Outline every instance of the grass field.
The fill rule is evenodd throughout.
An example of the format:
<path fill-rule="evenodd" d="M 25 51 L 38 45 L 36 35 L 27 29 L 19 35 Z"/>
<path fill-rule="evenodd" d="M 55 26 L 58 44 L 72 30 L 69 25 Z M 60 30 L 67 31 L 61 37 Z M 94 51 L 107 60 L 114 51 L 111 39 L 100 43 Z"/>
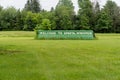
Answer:
<path fill-rule="evenodd" d="M 34 40 L 34 37 L 35 33 L 33 32 L 27 32 L 11 31 L 5 32 L 0 32 L 0 80 L 120 80 L 120 34 L 96 34 L 98 40 Z"/>

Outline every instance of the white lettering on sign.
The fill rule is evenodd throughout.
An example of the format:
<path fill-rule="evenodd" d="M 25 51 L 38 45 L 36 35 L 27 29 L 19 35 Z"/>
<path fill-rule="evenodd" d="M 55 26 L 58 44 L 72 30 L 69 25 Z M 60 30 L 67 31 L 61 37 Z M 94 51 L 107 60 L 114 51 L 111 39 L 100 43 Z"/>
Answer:
<path fill-rule="evenodd" d="M 93 33 L 89 32 L 77 32 L 77 34 L 88 34 L 88 35 Z"/>
<path fill-rule="evenodd" d="M 50 35 L 54 35 L 58 34 L 59 35 L 64 35 L 62 34 L 67 35 L 91 35 L 93 33 L 91 32 L 39 32 L 39 34 L 45 35 L 49 34 Z"/>
<path fill-rule="evenodd" d="M 62 32 L 58 32 L 58 34 L 62 35 Z"/>
<path fill-rule="evenodd" d="M 64 34 L 77 34 L 74 32 L 64 32 Z"/>
<path fill-rule="evenodd" d="M 54 34 L 55 36 L 56 32 L 41 32 L 39 33 L 44 35 L 48 34 L 52 34 L 53 35 Z"/>

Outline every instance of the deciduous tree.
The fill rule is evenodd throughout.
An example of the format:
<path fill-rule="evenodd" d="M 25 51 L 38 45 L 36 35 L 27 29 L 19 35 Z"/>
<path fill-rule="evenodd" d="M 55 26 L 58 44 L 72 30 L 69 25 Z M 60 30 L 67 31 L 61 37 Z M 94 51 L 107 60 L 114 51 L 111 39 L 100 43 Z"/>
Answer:
<path fill-rule="evenodd" d="M 59 0 L 59 1 L 56 7 L 55 11 L 56 25 L 57 23 L 56 29 L 64 29 L 65 30 L 70 29 L 74 29 L 73 26 L 73 21 L 72 21 L 75 14 L 74 9 L 74 8 L 73 4 L 71 0 Z"/>
<path fill-rule="evenodd" d="M 91 25 L 93 12 L 92 13 L 93 8 L 92 4 L 90 0 L 78 0 L 79 8 L 79 12 L 78 12 L 80 27 L 79 25 L 80 29 L 90 29 Z"/>

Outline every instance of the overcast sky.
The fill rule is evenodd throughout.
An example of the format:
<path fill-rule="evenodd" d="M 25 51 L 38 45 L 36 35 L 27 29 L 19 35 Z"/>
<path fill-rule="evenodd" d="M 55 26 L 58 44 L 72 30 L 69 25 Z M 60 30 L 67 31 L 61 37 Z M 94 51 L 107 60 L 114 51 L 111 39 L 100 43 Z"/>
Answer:
<path fill-rule="evenodd" d="M 18 8 L 22 9 L 27 1 L 28 0 L 0 0 L 0 5 L 4 7 L 5 8 L 10 6 L 14 6 L 15 8 L 20 9 Z M 52 8 L 50 7 L 55 7 L 59 0 L 40 0 L 40 3 L 42 7 L 43 8 L 47 10 L 50 10 Z M 72 0 L 74 4 L 75 8 L 75 11 L 79 10 L 78 9 L 77 1 L 79 0 Z M 104 5 L 106 1 L 107 0 L 97 0 L 99 1 L 101 5 Z M 115 1 L 120 7 L 120 0 L 112 0 Z M 96 0 L 91 0 L 94 1 Z"/>

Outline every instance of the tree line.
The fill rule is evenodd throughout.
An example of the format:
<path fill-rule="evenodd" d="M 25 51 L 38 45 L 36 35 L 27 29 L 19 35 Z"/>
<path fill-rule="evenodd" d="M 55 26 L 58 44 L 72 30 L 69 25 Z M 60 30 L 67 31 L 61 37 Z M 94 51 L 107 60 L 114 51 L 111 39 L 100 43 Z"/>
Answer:
<path fill-rule="evenodd" d="M 77 14 L 75 13 L 73 4 L 71 0 L 59 0 L 59 1 L 55 8 L 52 7 L 50 11 L 47 11 L 41 8 L 41 6 L 39 0 L 27 0 L 23 10 L 16 9 L 13 7 L 9 7 L 4 9 L 1 5 L 0 8 L 0 29 L 1 31 L 6 30 L 23 30 L 30 31 L 39 29 L 44 30 L 88 30 L 90 29 L 96 31 L 94 32 L 109 33 L 120 33 L 120 8 L 114 1 L 108 0 L 107 1 L 105 5 L 101 8 L 99 2 L 93 2 L 89 0 L 78 0 L 79 10 Z"/>

